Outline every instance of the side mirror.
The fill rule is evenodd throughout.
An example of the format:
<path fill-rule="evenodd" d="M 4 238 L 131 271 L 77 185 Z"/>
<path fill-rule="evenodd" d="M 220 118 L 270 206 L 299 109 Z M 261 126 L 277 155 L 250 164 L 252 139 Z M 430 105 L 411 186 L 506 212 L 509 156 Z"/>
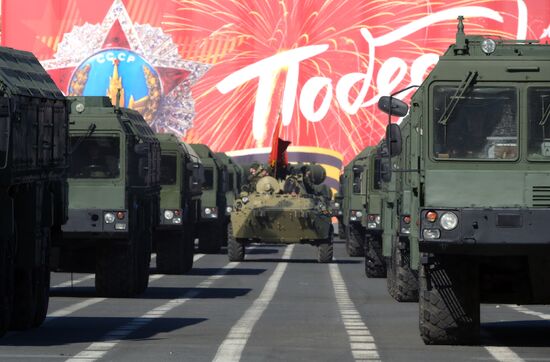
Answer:
<path fill-rule="evenodd" d="M 146 156 L 149 152 L 149 144 L 147 143 L 139 143 L 134 146 L 134 150 L 137 155 L 142 156 Z"/>
<path fill-rule="evenodd" d="M 402 140 L 401 131 L 399 125 L 395 124 L 389 124 L 386 129 L 386 137 L 390 158 L 401 154 L 402 150 Z"/>
<path fill-rule="evenodd" d="M 406 103 L 399 99 L 388 96 L 381 96 L 378 102 L 378 108 L 385 113 L 391 116 L 394 115 L 400 117 L 404 117 L 408 112 L 408 106 Z M 391 110 L 390 107 L 390 98 L 391 100 Z"/>

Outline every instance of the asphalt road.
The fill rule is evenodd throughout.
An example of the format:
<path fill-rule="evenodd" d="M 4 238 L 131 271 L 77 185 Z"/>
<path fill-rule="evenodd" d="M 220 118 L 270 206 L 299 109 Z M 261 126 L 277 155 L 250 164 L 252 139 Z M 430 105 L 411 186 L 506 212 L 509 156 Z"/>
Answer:
<path fill-rule="evenodd" d="M 402 361 L 550 361 L 550 306 L 482 305 L 482 342 L 480 346 L 425 346 L 418 335 L 418 305 L 414 303 L 397 303 L 387 293 L 385 279 L 367 279 L 364 274 L 363 258 L 347 258 L 342 242 L 335 245 L 335 262 L 330 264 L 315 263 L 316 251 L 312 246 L 299 245 L 288 247 L 274 245 L 256 246 L 248 250 L 247 261 L 240 263 L 229 263 L 225 255 L 197 255 L 192 274 L 183 276 L 156 275 L 153 260 L 150 286 L 144 295 L 134 299 L 99 298 L 94 295 L 93 275 L 73 274 L 53 273 L 48 321 L 39 328 L 23 332 L 10 332 L 0 340 L 0 361 L 46 360 L 92 361 L 96 360 L 139 361 L 343 361 L 367 360 Z"/>

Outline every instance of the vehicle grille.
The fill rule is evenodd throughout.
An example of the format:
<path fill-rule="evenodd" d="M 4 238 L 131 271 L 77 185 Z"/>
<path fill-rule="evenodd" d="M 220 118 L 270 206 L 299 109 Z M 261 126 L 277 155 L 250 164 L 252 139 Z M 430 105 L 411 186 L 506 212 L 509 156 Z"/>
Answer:
<path fill-rule="evenodd" d="M 532 203 L 533 207 L 550 207 L 550 186 L 533 186 L 532 189 Z"/>

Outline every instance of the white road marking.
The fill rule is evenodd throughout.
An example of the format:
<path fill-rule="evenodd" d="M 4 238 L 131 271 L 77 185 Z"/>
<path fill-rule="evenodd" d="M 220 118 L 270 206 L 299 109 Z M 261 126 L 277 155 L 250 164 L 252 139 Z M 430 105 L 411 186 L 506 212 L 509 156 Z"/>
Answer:
<path fill-rule="evenodd" d="M 150 323 L 154 320 L 162 317 L 167 313 L 185 303 L 200 294 L 200 289 L 208 288 L 216 281 L 225 276 L 228 271 L 240 264 L 235 262 L 226 265 L 219 274 L 211 276 L 199 284 L 192 290 L 186 293 L 180 298 L 173 299 L 162 305 L 151 310 L 140 317 L 132 319 L 131 321 L 108 333 L 101 338 L 100 342 L 95 342 L 91 344 L 85 349 L 66 361 L 94 361 L 103 357 L 123 339 L 140 328 Z M 197 260 L 201 257 L 197 255 Z"/>
<path fill-rule="evenodd" d="M 66 281 L 53 286 L 50 287 L 52 288 L 63 288 L 70 287 L 77 284 L 81 283 L 85 281 L 90 280 L 95 278 L 95 274 L 88 274 L 82 277 L 71 281 L 71 280 Z"/>
<path fill-rule="evenodd" d="M 330 264 L 329 267 L 330 274 L 334 288 L 337 302 L 343 323 L 349 338 L 352 355 L 356 361 L 361 360 L 380 361 L 380 359 L 374 339 L 361 317 L 349 295 L 348 291 L 337 264 Z"/>
<path fill-rule="evenodd" d="M 50 322 L 55 319 L 67 316 L 76 312 L 77 311 L 106 300 L 106 298 L 90 298 L 78 303 L 69 306 L 48 314 L 47 317 L 46 322 Z"/>
<path fill-rule="evenodd" d="M 508 305 L 506 306 L 516 311 L 521 313 L 538 317 L 542 319 L 549 320 L 550 320 L 550 314 L 535 311 L 522 306 L 512 305 Z"/>
<path fill-rule="evenodd" d="M 503 347 L 500 346 L 496 347 L 484 347 L 490 353 L 492 357 L 499 361 L 514 362 L 520 362 L 525 361 L 521 357 L 508 347 Z M 550 320 L 550 314 L 543 313 L 534 311 L 522 306 L 512 305 L 508 305 L 506 306 L 516 311 L 521 313 L 538 317 L 546 320 Z"/>
<path fill-rule="evenodd" d="M 495 360 L 505 362 L 523 362 L 524 360 L 520 357 L 513 351 L 510 348 L 502 346 L 486 346 L 485 348 L 491 355 Z"/>
<path fill-rule="evenodd" d="M 273 298 L 278 287 L 280 281 L 288 265 L 286 262 L 280 262 L 277 266 L 265 285 L 259 296 L 232 328 L 218 349 L 212 362 L 223 362 L 240 361 L 243 350 L 256 323 L 260 318 Z M 289 259 L 294 249 L 294 243 L 286 248 L 282 258 Z"/>

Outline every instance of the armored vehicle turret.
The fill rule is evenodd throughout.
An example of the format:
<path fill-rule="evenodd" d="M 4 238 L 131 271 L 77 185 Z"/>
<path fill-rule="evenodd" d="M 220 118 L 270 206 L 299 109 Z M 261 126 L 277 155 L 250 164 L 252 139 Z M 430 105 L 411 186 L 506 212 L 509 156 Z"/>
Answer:
<path fill-rule="evenodd" d="M 456 43 L 451 45 L 412 97 L 410 111 L 404 102 L 391 96 L 380 98 L 379 107 L 392 116 L 405 117 L 400 125 L 390 124 L 387 130 L 387 159 L 391 158 L 390 179 L 396 193 L 387 214 L 394 225 L 384 226 L 384 234 L 393 237 L 384 239 L 384 255 L 390 257 L 394 266 L 408 265 L 411 270 L 418 270 L 419 317 L 421 338 L 428 344 L 472 344 L 478 341 L 480 333 L 480 303 L 531 304 L 550 304 L 550 242 L 547 225 L 550 218 L 550 154 L 549 149 L 550 45 L 531 41 L 508 40 L 464 33 L 463 17 L 459 17 Z"/>
<path fill-rule="evenodd" d="M 227 230 L 229 217 L 226 213 L 227 204 L 226 201 L 226 194 L 228 187 L 227 169 L 220 157 L 207 146 L 203 144 L 190 144 L 200 158 L 204 168 L 204 181 L 202 185 L 201 205 L 198 237 L 199 241 L 198 247 L 201 252 L 208 253 L 219 253 L 222 246 L 227 243 Z"/>
<path fill-rule="evenodd" d="M 310 244 L 318 247 L 318 261 L 325 263 L 331 261 L 333 257 L 332 230 L 331 216 L 329 207 L 330 195 L 330 190 L 322 183 L 327 175 L 321 166 L 301 164 L 288 166 L 283 177 L 275 178 L 271 168 L 259 166 L 249 178 L 249 184 L 243 186 L 242 191 L 234 204 L 228 236 L 228 255 L 230 261 L 242 261 L 245 256 L 245 245 L 251 243 L 275 243 L 284 244 L 299 243 Z"/>
<path fill-rule="evenodd" d="M 161 148 L 161 158 L 160 181 L 161 185 L 159 223 L 155 231 L 154 246 L 157 256 L 156 263 L 158 272 L 166 274 L 180 274 L 188 272 L 192 268 L 194 252 L 194 242 L 198 227 L 200 207 L 200 197 L 202 193 L 203 171 L 202 164 L 199 157 L 190 146 L 179 141 L 174 134 L 157 134 Z"/>
<path fill-rule="evenodd" d="M 49 267 L 51 234 L 58 233 L 67 216 L 67 195 L 68 139 L 69 107 L 63 95 L 32 53 L 0 47 L 0 225 L 0 337 L 10 328 L 20 330 L 40 325 L 44 320 L 48 309 L 50 276 Z"/>
<path fill-rule="evenodd" d="M 54 252 L 51 263 L 53 270 L 81 272 L 95 272 L 95 286 L 98 294 L 113 297 L 127 297 L 139 294 L 147 288 L 148 282 L 153 230 L 159 222 L 160 164 L 160 149 L 159 142 L 154 133 L 138 112 L 112 105 L 109 97 L 71 97 L 71 114 L 70 139 L 72 156 L 69 172 L 69 220 L 62 228 L 62 235 L 54 241 Z"/>

